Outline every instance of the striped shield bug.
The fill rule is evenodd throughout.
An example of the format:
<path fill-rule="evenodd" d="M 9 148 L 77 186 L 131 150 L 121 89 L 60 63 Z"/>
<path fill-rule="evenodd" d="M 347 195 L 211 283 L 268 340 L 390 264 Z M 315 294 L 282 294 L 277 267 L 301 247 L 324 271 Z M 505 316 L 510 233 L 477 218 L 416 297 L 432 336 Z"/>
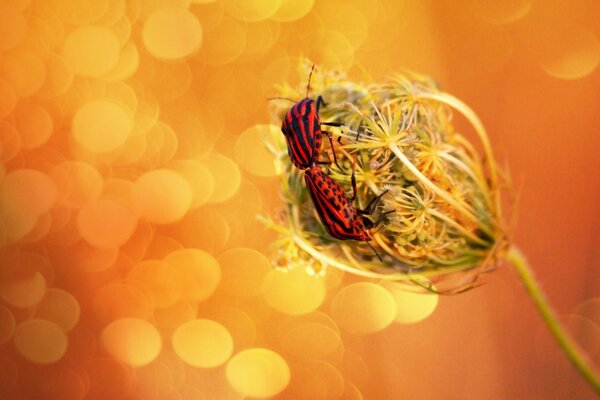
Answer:
<path fill-rule="evenodd" d="M 379 201 L 386 191 L 372 199 L 365 209 L 359 209 L 353 206 L 353 202 L 356 197 L 356 184 L 353 172 L 352 176 L 353 196 L 349 199 L 339 183 L 329 176 L 317 165 L 313 164 L 310 168 L 305 171 L 305 180 L 307 188 L 321 222 L 332 237 L 343 240 L 354 240 L 367 242 L 381 262 L 380 256 L 370 243 L 371 236 L 368 230 L 378 225 L 390 211 L 383 213 L 378 220 L 374 222 L 365 216 L 372 215 Z"/>
<path fill-rule="evenodd" d="M 337 122 L 321 122 L 319 116 L 319 110 L 321 105 L 326 106 L 322 96 L 318 96 L 317 101 L 311 100 L 308 96 L 312 74 L 314 69 L 314 64 L 309 75 L 306 96 L 305 98 L 297 102 L 289 109 L 284 118 L 282 123 L 281 130 L 285 137 L 289 156 L 293 165 L 300 169 L 309 169 L 313 164 L 330 163 L 324 162 L 318 160 L 322 139 L 323 133 L 328 137 L 332 150 L 334 161 L 337 166 L 337 162 L 331 132 L 321 130 L 321 125 L 334 126 L 338 127 L 343 125 Z M 291 99 L 275 97 L 270 99 L 282 99 L 295 101 Z"/>

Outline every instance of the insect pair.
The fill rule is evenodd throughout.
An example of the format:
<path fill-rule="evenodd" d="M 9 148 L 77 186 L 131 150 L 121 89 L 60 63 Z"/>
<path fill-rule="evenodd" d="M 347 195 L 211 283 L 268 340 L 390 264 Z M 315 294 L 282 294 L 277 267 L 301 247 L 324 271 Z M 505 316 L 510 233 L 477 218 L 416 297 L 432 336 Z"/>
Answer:
<path fill-rule="evenodd" d="M 370 243 L 372 239 L 369 230 L 380 223 L 388 212 L 382 214 L 375 223 L 366 216 L 372 215 L 379 201 L 386 191 L 372 199 L 365 209 L 358 209 L 352 204 L 356 197 L 356 182 L 353 169 L 351 178 L 353 190 L 353 195 L 349 198 L 339 183 L 325 173 L 318 164 L 330 164 L 330 161 L 319 161 L 322 136 L 326 135 L 330 143 L 335 164 L 341 169 L 337 161 L 334 145 L 331 133 L 322 130 L 320 126 L 343 126 L 338 122 L 321 122 L 319 116 L 319 108 L 327 105 L 320 95 L 315 102 L 308 97 L 312 73 L 314 69 L 314 64 L 309 75 L 306 97 L 293 105 L 284 117 L 281 128 L 287 144 L 288 154 L 294 166 L 305 171 L 305 180 L 308 191 L 321 221 L 327 231 L 332 237 L 343 240 L 355 240 L 367 242 L 381 262 L 381 258 Z"/>

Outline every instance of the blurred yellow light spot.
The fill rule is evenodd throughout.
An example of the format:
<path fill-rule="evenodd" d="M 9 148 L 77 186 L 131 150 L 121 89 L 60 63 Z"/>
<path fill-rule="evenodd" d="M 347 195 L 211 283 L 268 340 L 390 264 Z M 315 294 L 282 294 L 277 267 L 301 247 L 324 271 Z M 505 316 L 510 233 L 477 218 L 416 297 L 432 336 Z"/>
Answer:
<path fill-rule="evenodd" d="M 163 259 L 177 270 L 181 277 L 183 282 L 183 299 L 192 302 L 198 302 L 203 301 L 210 297 L 216 289 L 221 279 L 221 271 L 218 263 L 212 255 L 204 251 L 197 249 L 183 249 L 172 252 Z"/>
<path fill-rule="evenodd" d="M 341 340 L 337 331 L 328 326 L 320 323 L 309 322 L 301 324 L 282 333 L 279 339 L 287 352 L 297 357 L 307 359 L 319 359 L 324 358 L 334 353 L 341 345 Z"/>
<path fill-rule="evenodd" d="M 430 316 L 436 308 L 438 303 L 439 297 L 437 294 L 431 293 L 424 294 L 415 292 L 405 285 L 392 282 L 382 282 L 381 285 L 391 293 L 396 304 L 397 314 L 395 318 L 395 322 L 403 324 L 409 324 L 418 322 Z"/>
<path fill-rule="evenodd" d="M 592 73 L 597 67 L 600 62 L 600 43 L 594 32 L 582 26 L 571 24 L 565 24 L 565 26 L 555 25 L 552 32 L 548 34 L 541 63 L 541 67 L 545 72 L 554 77 L 564 79 L 577 79 L 582 78 Z"/>
<path fill-rule="evenodd" d="M 27 22 L 19 10 L 9 4 L 2 3 L 0 6 L 0 51 L 5 51 L 17 47 L 25 39 L 27 32 Z"/>
<path fill-rule="evenodd" d="M 5 77 L 9 80 L 15 89 L 18 96 L 23 97 L 29 96 L 35 93 L 43 84 L 46 77 L 46 73 L 45 66 L 40 56 L 30 51 L 18 49 L 6 54 L 0 65 L 0 70 Z"/>
<path fill-rule="evenodd" d="M 349 2 L 339 1 L 330 1 L 325 3 L 319 3 L 315 11 L 318 15 L 324 15 L 328 16 L 324 21 L 328 29 L 338 32 L 344 36 L 355 49 L 359 47 L 365 40 L 368 34 L 368 24 L 366 18 L 355 5 Z"/>
<path fill-rule="evenodd" d="M 156 328 L 148 322 L 140 319 L 132 318 L 124 318 L 115 321 L 106 326 L 103 330 L 101 336 L 101 342 L 109 354 L 124 363 L 135 367 L 139 367 L 151 363 L 159 354 L 162 346 L 160 334 Z"/>
<path fill-rule="evenodd" d="M 225 16 L 216 27 L 206 32 L 204 44 L 202 50 L 205 62 L 210 65 L 221 65 L 229 63 L 238 58 L 242 53 L 244 49 L 246 41 L 246 35 L 243 27 L 240 23 L 233 19 Z"/>
<path fill-rule="evenodd" d="M 107 323 L 117 319 L 130 317 L 144 319 L 149 317 L 152 313 L 153 309 L 153 305 L 151 300 L 144 290 L 130 284 L 117 283 L 104 286 L 93 296 L 93 308 L 99 320 L 104 323 Z"/>
<path fill-rule="evenodd" d="M 51 116 L 43 107 L 33 104 L 18 108 L 15 116 L 17 128 L 21 136 L 21 146 L 25 149 L 32 149 L 41 146 L 49 139 L 53 129 L 53 121 Z"/>
<path fill-rule="evenodd" d="M 75 73 L 85 76 L 96 77 L 109 72 L 116 64 L 119 58 L 120 45 L 117 37 L 114 32 L 103 26 L 95 26 L 91 25 L 78 28 L 72 31 L 65 40 L 63 47 L 63 54 L 67 62 L 73 69 Z"/>
<path fill-rule="evenodd" d="M 99 20 L 108 8 L 108 4 L 110 0 L 96 0 L 90 3 L 89 1 L 83 0 L 72 0 L 67 3 L 62 5 L 60 14 L 66 22 L 77 25 L 86 25 Z"/>
<path fill-rule="evenodd" d="M 273 268 L 269 259 L 261 253 L 255 250 L 248 248 L 238 248 L 228 250 L 219 255 L 218 260 L 223 270 L 222 289 L 232 295 L 244 297 L 251 297 L 259 295 L 261 292 L 262 281 Z"/>
<path fill-rule="evenodd" d="M 131 133 L 133 126 L 132 118 L 129 112 L 121 105 L 111 101 L 103 100 L 94 100 L 87 103 L 78 109 L 73 119 L 73 124 L 72 129 L 75 140 L 84 148 L 89 151 L 96 153 L 106 153 L 114 150 L 123 144 Z"/>
<path fill-rule="evenodd" d="M 61 289 L 51 288 L 46 291 L 43 298 L 37 304 L 35 310 L 35 317 L 53 322 L 60 326 L 65 331 L 69 331 L 76 325 L 79 320 L 80 314 L 80 307 L 78 301 L 68 292 Z"/>
<path fill-rule="evenodd" d="M 237 19 L 245 21 L 254 22 L 264 20 L 272 16 L 279 8 L 281 0 L 225 0 L 223 1 L 225 12 Z"/>
<path fill-rule="evenodd" d="M 33 307 L 43 298 L 46 291 L 46 282 L 43 275 L 31 265 L 18 261 L 10 262 L 5 262 L 0 271 L 0 298 L 10 305 L 15 307 L 26 308 Z"/>
<path fill-rule="evenodd" d="M 299 1 L 295 0 L 281 0 L 280 5 L 271 19 L 284 22 L 289 22 L 297 20 L 303 17 L 308 14 L 311 10 L 314 4 L 314 0 Z"/>
<path fill-rule="evenodd" d="M 11 311 L 6 307 L 4 305 L 0 305 L 0 344 L 3 344 L 9 341 L 12 336 L 14 332 L 15 326 L 15 319 Z"/>
<path fill-rule="evenodd" d="M 18 169 L 7 173 L 3 180 L 0 190 L 0 203 L 1 207 L 5 211 L 18 211 L 19 214 L 26 214 L 37 216 L 50 210 L 56 201 L 57 197 L 57 187 L 50 177 L 44 173 L 33 169 Z"/>
<path fill-rule="evenodd" d="M 38 96 L 44 98 L 52 98 L 60 95 L 66 92 L 73 80 L 73 73 L 71 68 L 63 57 L 51 52 L 45 59 L 46 71 L 46 78 L 42 86 L 37 93 Z"/>
<path fill-rule="evenodd" d="M 530 10 L 534 0 L 510 0 L 501 2 L 490 0 L 470 0 L 470 9 L 478 16 L 488 23 L 497 24 L 507 24 L 515 22 L 524 17 Z"/>
<path fill-rule="evenodd" d="M 139 64 L 139 54 L 136 46 L 132 42 L 127 42 L 121 49 L 118 61 L 113 68 L 103 77 L 108 80 L 125 80 L 129 78 L 137 71 Z"/>
<path fill-rule="evenodd" d="M 21 138 L 15 126 L 11 123 L 7 121 L 0 121 L 0 160 L 4 161 L 8 161 L 18 154 L 21 146 Z M 2 81 L 0 78 L 0 118 L 2 112 L 1 107 L 2 109 Z"/>
<path fill-rule="evenodd" d="M 220 154 L 213 153 L 203 160 L 201 161 L 209 170 L 214 179 L 215 187 L 212 195 L 210 198 L 209 203 L 218 203 L 223 202 L 231 198 L 236 193 L 240 186 L 241 182 L 241 173 L 236 163 L 229 158 Z"/>
<path fill-rule="evenodd" d="M 235 347 L 240 348 L 245 348 L 251 346 L 255 341 L 257 332 L 256 323 L 247 313 L 236 308 L 226 306 L 213 309 L 206 316 L 223 325 L 231 334 Z"/>
<path fill-rule="evenodd" d="M 206 368 L 212 368 L 221 365 L 227 361 L 231 355 L 233 350 L 233 341 L 230 334 L 225 327 L 215 321 L 203 319 L 196 319 L 183 324 L 173 333 L 172 340 L 173 348 L 179 357 L 186 363 L 195 367 Z"/>
<path fill-rule="evenodd" d="M 33 319 L 21 323 L 16 327 L 14 335 L 14 341 L 17 351 L 26 359 L 37 364 L 51 364 L 56 362 L 62 358 L 66 351 L 68 346 L 68 339 L 66 334 L 56 323 L 40 319 Z"/>
<path fill-rule="evenodd" d="M 249 24 L 246 28 L 246 43 L 244 51 L 247 54 L 263 54 L 278 42 L 280 35 L 280 23 L 273 21 L 264 21 L 257 23 Z M 252 76 L 256 76 L 253 70 Z"/>
<path fill-rule="evenodd" d="M 331 399 L 338 399 L 343 394 L 344 388 L 344 380 L 340 372 L 332 365 L 324 361 L 318 360 L 307 360 L 297 364 L 293 364 L 291 369 L 293 378 L 292 383 L 289 388 L 290 397 L 296 399 L 326 400 Z"/>
<path fill-rule="evenodd" d="M 108 197 L 90 203 L 83 207 L 79 212 L 77 219 L 77 223 L 79 231 L 84 240 L 96 247 L 101 248 L 115 248 L 124 244 L 131 236 L 135 230 L 136 222 L 136 218 L 130 207 L 121 200 Z"/>
<path fill-rule="evenodd" d="M 142 32 L 143 44 L 154 57 L 174 60 L 186 57 L 192 54 L 201 46 L 202 40 L 202 28 L 200 23 L 196 17 L 186 9 L 182 8 L 170 7 L 159 9 L 151 14 L 144 24 Z"/>
<path fill-rule="evenodd" d="M 365 282 L 360 282 L 351 284 L 341 289 L 335 296 L 332 302 L 332 316 L 344 330 L 356 335 L 363 335 L 381 331 L 393 322 L 397 313 L 396 304 L 392 295 L 385 289 L 381 286 L 373 283 Z"/>
<path fill-rule="evenodd" d="M 129 40 L 131 36 L 131 32 L 132 28 L 131 23 L 127 17 L 123 16 L 123 17 L 111 25 L 110 24 L 110 29 L 114 32 L 121 46 L 125 44 Z"/>
<path fill-rule="evenodd" d="M 319 64 L 327 67 L 328 68 L 346 70 L 350 68 L 354 60 L 354 48 L 348 39 L 342 34 L 337 31 L 329 29 L 325 29 L 320 40 L 314 47 L 313 53 L 311 55 L 313 59 L 318 60 Z"/>
<path fill-rule="evenodd" d="M 102 16 L 100 22 L 101 24 L 109 26 L 116 23 L 123 17 L 125 17 L 125 9 L 129 6 L 130 8 L 134 8 L 134 5 L 128 5 L 125 0 L 113 0 L 109 1 L 105 12 Z"/>
<path fill-rule="evenodd" d="M 77 262 L 76 267 L 87 272 L 98 272 L 107 270 L 115 263 L 118 258 L 119 252 L 119 248 L 98 248 L 89 244 L 86 240 L 80 240 L 70 248 L 73 257 Z"/>
<path fill-rule="evenodd" d="M 181 175 L 174 171 L 166 169 L 157 169 L 148 172 L 138 178 L 134 185 L 132 196 L 133 203 L 142 217 L 147 219 L 148 221 L 160 224 L 167 224 L 180 220 L 190 208 L 192 201 L 192 191 L 188 183 Z"/>
<path fill-rule="evenodd" d="M 14 87 L 12 83 L 0 77 L 0 119 L 10 114 L 13 110 L 16 104 L 17 100 L 17 95 Z"/>
<path fill-rule="evenodd" d="M 37 218 L 35 225 L 20 239 L 24 243 L 32 243 L 37 242 L 43 239 L 48 233 L 50 229 L 51 225 L 51 216 L 50 212 L 46 212 Z"/>
<path fill-rule="evenodd" d="M 104 184 L 102 176 L 96 168 L 84 162 L 78 161 L 66 161 L 56 166 L 50 173 L 52 178 L 59 188 L 59 202 L 71 207 L 79 208 L 98 199 L 102 193 Z"/>
<path fill-rule="evenodd" d="M 168 167 L 180 173 L 186 180 L 190 186 L 193 195 L 191 209 L 197 208 L 205 204 L 211 196 L 214 190 L 215 183 L 212 175 L 208 169 L 198 161 L 190 159 L 180 159 L 170 163 Z"/>
<path fill-rule="evenodd" d="M 264 348 L 252 348 L 237 353 L 228 363 L 226 369 L 226 377 L 231 386 L 241 395 L 256 398 L 268 398 L 276 395 L 285 389 L 289 383 L 290 379 L 290 370 L 285 360 L 278 354 L 271 350 Z"/>
<path fill-rule="evenodd" d="M 316 309 L 321 305 L 325 298 L 326 290 L 323 278 L 309 274 L 305 268 L 296 267 L 291 269 L 277 269 L 271 270 L 264 280 L 262 288 L 266 300 L 270 306 L 283 313 L 294 315 L 304 314 Z"/>
<path fill-rule="evenodd" d="M 235 158 L 242 168 L 255 175 L 263 177 L 275 176 L 275 171 L 273 154 L 268 151 L 264 144 L 265 138 L 269 139 L 275 135 L 281 135 L 280 127 L 273 125 L 255 125 L 241 133 L 236 140 L 234 148 Z"/>
<path fill-rule="evenodd" d="M 183 283 L 178 271 L 174 269 L 171 265 L 163 261 L 155 260 L 148 260 L 139 263 L 129 272 L 128 277 L 129 281 L 143 290 L 147 290 L 152 294 L 154 302 L 157 307 L 167 307 L 177 302 L 182 297 L 183 291 Z"/>

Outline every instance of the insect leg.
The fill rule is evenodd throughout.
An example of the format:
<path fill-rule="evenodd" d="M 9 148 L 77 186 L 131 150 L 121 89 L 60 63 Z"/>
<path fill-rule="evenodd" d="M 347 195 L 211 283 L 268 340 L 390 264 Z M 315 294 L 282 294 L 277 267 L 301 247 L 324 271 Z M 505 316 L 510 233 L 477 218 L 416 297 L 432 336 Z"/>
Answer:
<path fill-rule="evenodd" d="M 366 242 L 373 251 L 378 258 L 381 263 L 382 261 L 382 259 L 375 249 L 371 244 L 370 241 L 368 241 Z"/>
<path fill-rule="evenodd" d="M 327 137 L 330 143 L 331 148 L 334 160 L 334 162 L 340 171 L 342 171 L 342 169 L 337 160 L 335 149 L 332 138 L 331 132 L 326 131 L 322 131 Z"/>
<path fill-rule="evenodd" d="M 364 215 L 368 215 L 372 214 L 375 208 L 379 202 L 383 195 L 384 195 L 389 191 L 387 190 L 386 190 L 371 200 L 367 206 L 363 209 L 362 210 L 358 209 L 357 210 L 358 213 Z"/>

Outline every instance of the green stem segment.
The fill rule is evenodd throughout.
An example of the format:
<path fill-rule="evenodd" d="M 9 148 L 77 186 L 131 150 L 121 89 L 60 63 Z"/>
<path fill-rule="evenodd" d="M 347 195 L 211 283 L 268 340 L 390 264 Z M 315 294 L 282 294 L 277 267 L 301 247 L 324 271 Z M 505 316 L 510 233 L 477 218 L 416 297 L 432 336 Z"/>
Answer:
<path fill-rule="evenodd" d="M 588 382 L 596 392 L 600 394 L 600 376 L 594 371 L 592 366 L 579 347 L 569 336 L 560 323 L 551 308 L 545 296 L 536 280 L 528 263 L 522 253 L 516 247 L 511 247 L 507 255 L 507 259 L 513 266 L 531 298 L 549 329 L 572 364 L 577 370 Z"/>

